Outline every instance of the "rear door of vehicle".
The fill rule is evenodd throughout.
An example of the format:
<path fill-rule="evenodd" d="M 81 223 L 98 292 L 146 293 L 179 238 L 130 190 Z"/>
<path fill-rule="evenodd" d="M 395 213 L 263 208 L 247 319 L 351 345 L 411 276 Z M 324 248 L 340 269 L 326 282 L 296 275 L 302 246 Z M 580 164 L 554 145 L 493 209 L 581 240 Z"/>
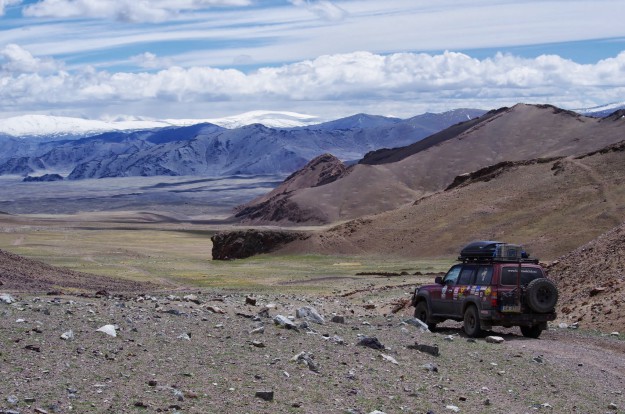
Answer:
<path fill-rule="evenodd" d="M 518 313 L 522 311 L 519 300 L 519 293 L 517 287 L 517 283 L 524 286 L 534 279 L 544 277 L 544 275 L 540 267 L 536 266 L 526 265 L 511 264 L 502 266 L 500 271 L 499 304 L 500 311 L 506 313 Z M 520 273 L 520 280 L 517 281 Z"/>

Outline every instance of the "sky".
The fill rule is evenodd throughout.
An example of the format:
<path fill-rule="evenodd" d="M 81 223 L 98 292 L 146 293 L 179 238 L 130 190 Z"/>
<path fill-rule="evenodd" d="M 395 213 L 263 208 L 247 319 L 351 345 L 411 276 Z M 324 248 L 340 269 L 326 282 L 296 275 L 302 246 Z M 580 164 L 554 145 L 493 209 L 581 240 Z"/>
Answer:
<path fill-rule="evenodd" d="M 145 0 L 0 0 L 0 119 L 23 114 L 51 114 L 95 119 L 150 118 L 206 118 L 232 115 L 253 110 L 295 111 L 329 120 L 361 112 L 405 118 L 426 112 L 439 112 L 459 108 L 491 109 L 520 103 L 546 103 L 569 109 L 591 107 L 625 100 L 625 1 L 619 0 Z"/>

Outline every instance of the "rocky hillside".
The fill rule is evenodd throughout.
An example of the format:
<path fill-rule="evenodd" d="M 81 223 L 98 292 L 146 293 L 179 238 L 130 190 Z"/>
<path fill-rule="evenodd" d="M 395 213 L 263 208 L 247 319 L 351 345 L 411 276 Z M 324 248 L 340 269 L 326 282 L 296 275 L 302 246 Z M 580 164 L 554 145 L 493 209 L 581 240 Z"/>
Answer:
<path fill-rule="evenodd" d="M 546 260 L 554 259 L 573 250 L 625 221 L 625 188 L 621 183 L 625 181 L 625 141 L 584 156 L 547 158 L 525 161 L 500 163 L 457 178 L 447 191 L 440 191 L 402 208 L 352 221 L 314 234 L 308 240 L 295 242 L 285 248 L 288 252 L 307 252 L 357 254 L 374 254 L 409 257 L 452 257 L 465 245 L 474 239 L 500 240 L 527 245 L 532 254 Z"/>
<path fill-rule="evenodd" d="M 603 234 L 597 238 L 560 258 L 549 268 L 550 277 L 556 280 L 560 291 L 559 310 L 569 324 L 576 322 L 603 331 L 613 329 L 625 329 L 625 223 Z"/>
<path fill-rule="evenodd" d="M 575 156 L 594 151 L 622 140 L 625 132 L 625 118 L 618 116 L 601 119 L 591 118 L 550 106 L 521 104 L 486 114 L 478 121 L 470 121 L 464 126 L 456 126 L 414 146 L 370 154 L 364 163 L 354 166 L 349 174 L 325 186 L 299 189 L 289 194 L 287 202 L 295 209 L 317 211 L 316 217 L 325 217 L 326 222 L 334 222 L 395 209 L 445 189 L 456 176 L 507 161 L 511 162 L 545 158 Z"/>
<path fill-rule="evenodd" d="M 347 167 L 337 158 L 329 154 L 324 154 L 312 160 L 304 167 L 285 179 L 283 183 L 267 194 L 236 208 L 234 218 L 246 224 L 270 222 L 279 223 L 279 222 L 298 223 L 324 222 L 327 218 L 321 215 L 314 209 L 303 210 L 289 200 L 291 194 L 298 190 L 322 186 L 335 181 L 348 173 Z"/>

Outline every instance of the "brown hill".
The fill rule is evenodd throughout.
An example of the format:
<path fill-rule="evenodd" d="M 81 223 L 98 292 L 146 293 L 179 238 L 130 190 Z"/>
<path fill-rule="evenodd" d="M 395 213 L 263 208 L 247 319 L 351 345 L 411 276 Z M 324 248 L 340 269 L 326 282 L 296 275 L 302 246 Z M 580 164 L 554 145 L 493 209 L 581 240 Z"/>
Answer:
<path fill-rule="evenodd" d="M 310 161 L 306 166 L 286 178 L 282 184 L 267 194 L 239 207 L 235 210 L 235 218 L 242 222 L 250 224 L 255 223 L 274 222 L 272 223 L 288 222 L 295 223 L 306 222 L 310 223 L 323 222 L 327 220 L 322 211 L 314 206 L 300 206 L 290 200 L 290 196 L 296 191 L 307 188 L 314 188 L 328 184 L 347 174 L 347 168 L 339 159 L 330 154 L 323 154 Z"/>
<path fill-rule="evenodd" d="M 579 322 L 583 326 L 597 329 L 606 332 L 616 331 L 625 332 L 625 223 L 617 227 L 562 257 L 549 269 L 550 276 L 557 282 L 560 291 L 559 310 L 563 317 L 568 319 L 568 323 Z"/>
<path fill-rule="evenodd" d="M 505 161 L 518 161 L 549 157 L 578 155 L 596 150 L 623 139 L 625 130 L 625 117 L 601 119 L 586 117 L 550 106 L 519 104 L 511 108 L 488 113 L 478 121 L 470 121 L 470 127 L 454 126 L 451 130 L 443 131 L 441 137 L 433 138 L 428 145 L 422 144 L 377 154 L 371 165 L 359 164 L 350 169 L 350 173 L 326 185 L 296 189 L 281 200 L 292 209 L 299 211 L 314 211 L 313 221 L 335 222 L 395 209 L 446 188 L 456 176 Z M 265 214 L 256 223 L 272 223 L 272 214 Z M 279 215 L 281 222 L 285 222 L 283 215 Z"/>
<path fill-rule="evenodd" d="M 453 187 L 421 199 L 411 205 L 388 212 L 362 218 L 319 232 L 306 241 L 297 241 L 286 247 L 286 251 L 356 254 L 376 254 L 421 257 L 454 257 L 462 246 L 475 239 L 502 240 L 526 245 L 531 252 L 543 259 L 553 259 L 572 250 L 625 221 L 625 141 L 588 155 L 577 157 L 557 157 L 515 162 L 505 162 L 479 170 L 456 180 Z"/>
<path fill-rule="evenodd" d="M 73 292 L 85 291 L 93 293 L 98 291 L 105 290 L 110 293 L 125 292 L 136 292 L 154 290 L 159 286 L 149 283 L 143 283 L 78 272 L 64 268 L 51 266 L 39 261 L 31 260 L 15 254 L 0 250 L 0 288 L 4 291 L 35 292 L 63 291 L 67 290 Z"/>

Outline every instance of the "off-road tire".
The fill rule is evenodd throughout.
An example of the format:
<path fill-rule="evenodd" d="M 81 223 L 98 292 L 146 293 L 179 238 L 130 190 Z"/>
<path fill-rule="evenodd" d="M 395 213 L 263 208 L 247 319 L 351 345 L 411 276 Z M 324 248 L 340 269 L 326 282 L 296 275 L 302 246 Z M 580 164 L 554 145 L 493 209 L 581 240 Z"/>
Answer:
<path fill-rule="evenodd" d="M 466 309 L 464 313 L 464 330 L 467 336 L 472 337 L 479 337 L 482 333 L 481 324 L 477 307 L 473 305 L 469 305 Z"/>
<path fill-rule="evenodd" d="M 431 313 L 428 306 L 426 301 L 423 300 L 416 304 L 414 315 L 415 318 L 418 319 L 427 324 L 429 330 L 432 331 L 436 328 L 436 323 L 429 322 Z"/>
<path fill-rule="evenodd" d="M 557 288 L 551 280 L 544 278 L 539 278 L 531 281 L 527 286 L 525 295 L 527 304 L 531 310 L 537 313 L 549 313 L 554 309 L 557 302 L 559 293 Z"/>
<path fill-rule="evenodd" d="M 543 330 L 541 326 L 539 325 L 535 325 L 531 326 L 522 326 L 520 327 L 522 334 L 524 337 L 537 339 L 541 334 Z"/>

